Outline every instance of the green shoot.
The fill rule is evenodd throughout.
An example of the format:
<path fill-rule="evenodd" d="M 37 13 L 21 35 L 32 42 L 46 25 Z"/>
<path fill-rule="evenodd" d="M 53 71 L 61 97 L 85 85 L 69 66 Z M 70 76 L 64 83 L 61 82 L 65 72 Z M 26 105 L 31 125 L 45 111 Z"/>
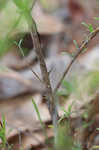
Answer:
<path fill-rule="evenodd" d="M 46 135 L 45 125 L 42 120 L 41 117 L 39 110 L 34 100 L 32 98 L 32 103 L 36 112 L 37 116 L 39 120 L 44 133 L 46 140 L 47 138 L 47 133 Z"/>

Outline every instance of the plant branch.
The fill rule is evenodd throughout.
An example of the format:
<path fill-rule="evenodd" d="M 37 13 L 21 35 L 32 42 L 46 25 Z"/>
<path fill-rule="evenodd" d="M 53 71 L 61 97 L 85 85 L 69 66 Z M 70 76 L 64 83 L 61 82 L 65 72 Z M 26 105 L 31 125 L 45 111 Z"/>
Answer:
<path fill-rule="evenodd" d="M 48 108 L 51 115 L 52 121 L 54 126 L 56 126 L 57 121 L 58 117 L 58 114 L 54 98 L 50 82 L 49 75 L 48 71 L 47 70 L 46 64 L 44 60 L 44 57 L 42 51 L 40 40 L 39 35 L 37 31 L 36 25 L 33 19 L 33 24 L 31 28 L 31 34 L 34 46 L 34 47 L 36 51 L 37 56 L 40 63 L 40 67 L 42 75 L 42 78 L 46 88 L 46 92 L 45 96 L 47 101 Z"/>
<path fill-rule="evenodd" d="M 22 39 L 21 41 L 18 45 L 20 51 L 23 57 L 25 57 L 23 50 L 21 46 Z M 34 72 L 32 68 L 30 68 L 32 72 L 38 80 L 42 83 L 42 81 L 39 77 L 35 71 Z M 25 64 L 29 65 L 28 61 L 29 60 L 25 59 Z M 32 52 L 33 54 L 33 51 Z"/>
<path fill-rule="evenodd" d="M 54 91 L 54 93 L 55 95 L 57 91 L 61 85 L 62 82 L 65 76 L 66 76 L 70 69 L 72 65 L 76 60 L 82 52 L 88 45 L 91 40 L 99 33 L 99 27 L 97 27 L 94 31 L 90 33 L 82 43 L 79 49 L 73 58 L 64 72 L 62 77 L 58 83 Z"/>

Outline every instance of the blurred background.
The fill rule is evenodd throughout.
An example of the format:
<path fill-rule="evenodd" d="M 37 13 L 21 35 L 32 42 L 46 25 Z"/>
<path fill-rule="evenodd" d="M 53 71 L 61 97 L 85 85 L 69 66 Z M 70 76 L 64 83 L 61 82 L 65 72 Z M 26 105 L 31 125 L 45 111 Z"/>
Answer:
<path fill-rule="evenodd" d="M 36 54 L 34 48 L 31 36 L 26 22 L 24 18 L 19 22 L 17 27 L 17 22 L 18 12 L 12 0 L 8 0 L 8 2 L 5 1 L 6 5 L 4 7 L 0 7 L 0 66 L 0 115 L 4 114 L 7 121 L 7 133 L 11 127 L 13 131 L 9 134 L 7 134 L 7 138 L 9 143 L 13 143 L 16 150 L 20 147 L 19 138 L 21 133 L 22 138 L 21 140 L 21 144 L 24 150 L 32 149 L 34 150 L 45 149 L 44 141 L 44 137 L 42 133 L 39 121 L 32 104 L 32 96 L 37 103 L 43 122 L 47 125 L 51 123 L 51 119 L 43 96 L 45 91 L 45 87 L 34 74 L 33 71 L 36 72 L 40 79 L 42 78 Z M 99 1 L 97 0 L 58 0 L 40 0 L 36 1 L 34 0 L 33 4 L 32 15 L 36 23 L 37 27 L 40 37 L 42 49 L 48 69 L 50 73 L 50 77 L 52 88 L 53 89 L 55 88 L 63 73 L 72 58 L 73 55 L 77 50 L 73 41 L 76 40 L 78 45 L 81 45 L 81 43 L 89 33 L 88 28 L 83 24 L 91 25 L 93 29 L 99 26 L 99 19 L 94 19 L 99 16 Z M 77 72 L 79 77 L 84 73 L 98 69 L 98 65 L 94 65 L 99 62 L 99 35 L 97 35 L 94 40 L 91 41 L 88 47 L 86 52 L 82 54 L 73 66 L 67 78 L 69 80 L 71 79 L 70 76 Z M 53 136 L 52 130 L 47 128 L 49 138 Z"/>

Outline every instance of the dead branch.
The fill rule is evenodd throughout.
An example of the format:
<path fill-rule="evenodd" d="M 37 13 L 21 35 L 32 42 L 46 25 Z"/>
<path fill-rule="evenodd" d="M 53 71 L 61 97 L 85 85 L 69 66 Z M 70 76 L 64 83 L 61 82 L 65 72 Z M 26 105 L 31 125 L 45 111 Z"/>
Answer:
<path fill-rule="evenodd" d="M 66 76 L 70 69 L 72 65 L 83 51 L 88 45 L 91 40 L 99 33 L 99 27 L 97 27 L 94 31 L 90 33 L 82 43 L 79 49 L 73 58 L 68 66 L 67 68 L 66 66 L 66 70 L 64 72 L 62 77 L 58 83 L 54 91 L 55 95 L 57 91 L 61 85 L 62 82 L 65 76 Z"/>
<path fill-rule="evenodd" d="M 45 97 L 46 97 L 48 108 L 51 115 L 52 121 L 54 126 L 56 126 L 58 117 L 58 113 L 57 111 L 55 102 L 51 86 L 49 77 L 49 73 L 48 73 L 46 65 L 42 51 L 40 40 L 39 35 L 37 31 L 36 25 L 33 19 L 33 26 L 31 28 L 31 36 L 33 41 L 34 47 L 34 48 L 36 51 L 37 56 L 40 63 L 40 67 L 42 75 L 42 78 L 45 85 L 46 91 Z"/>

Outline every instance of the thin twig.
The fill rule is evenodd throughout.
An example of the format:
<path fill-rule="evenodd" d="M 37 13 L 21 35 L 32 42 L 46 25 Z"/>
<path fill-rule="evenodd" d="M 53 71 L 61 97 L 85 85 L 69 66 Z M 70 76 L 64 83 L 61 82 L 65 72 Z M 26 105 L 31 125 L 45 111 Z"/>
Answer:
<path fill-rule="evenodd" d="M 38 80 L 42 83 L 44 82 L 40 79 L 40 78 L 35 71 L 33 71 L 32 67 L 30 68 L 32 72 Z M 21 40 L 18 45 L 20 51 L 23 57 L 25 57 L 23 50 L 21 46 L 22 40 Z M 29 61 L 25 60 L 27 64 L 29 63 L 27 62 Z"/>
<path fill-rule="evenodd" d="M 62 82 L 65 76 L 66 76 L 70 69 L 72 65 L 76 60 L 82 52 L 88 45 L 91 40 L 99 33 L 99 27 L 97 27 L 94 31 L 90 33 L 87 37 L 82 43 L 79 49 L 79 52 L 78 50 L 76 54 L 73 58 L 64 72 L 62 77 L 58 83 L 54 91 L 55 95 L 57 91 L 61 85 Z"/>
<path fill-rule="evenodd" d="M 34 72 L 32 68 L 30 68 L 32 72 L 38 80 L 39 80 L 42 84 L 43 82 L 35 71 Z"/>
<path fill-rule="evenodd" d="M 46 91 L 46 95 L 45 95 L 47 102 L 49 111 L 51 115 L 52 121 L 54 126 L 56 126 L 58 117 L 58 114 L 54 98 L 52 90 L 50 81 L 49 77 L 49 73 L 48 73 L 46 65 L 42 51 L 41 44 L 38 32 L 37 33 L 37 28 L 35 23 L 33 19 L 33 24 L 31 28 L 31 36 L 33 41 L 34 47 L 36 51 L 37 56 L 40 63 L 40 67 L 42 75 L 43 82 L 45 83 Z"/>
<path fill-rule="evenodd" d="M 36 2 L 38 1 L 34 0 L 32 3 L 32 5 L 31 9 L 33 10 L 34 7 Z"/>

